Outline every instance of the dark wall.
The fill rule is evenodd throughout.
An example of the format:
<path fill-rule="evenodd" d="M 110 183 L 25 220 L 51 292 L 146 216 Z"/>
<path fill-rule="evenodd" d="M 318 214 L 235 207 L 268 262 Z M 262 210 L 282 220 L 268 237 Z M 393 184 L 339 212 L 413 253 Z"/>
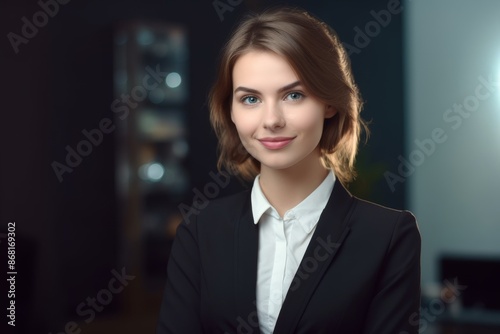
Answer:
<path fill-rule="evenodd" d="M 224 13 L 222 22 L 211 1 L 159 1 L 147 0 L 75 1 L 59 6 L 59 12 L 15 53 L 7 36 L 10 31 L 20 34 L 24 16 L 30 19 L 40 8 L 36 1 L 13 1 L 0 3 L 0 13 L 2 93 L 0 119 L 0 233 L 5 232 L 8 221 L 16 221 L 19 253 L 19 272 L 34 272 L 33 276 L 21 282 L 18 319 L 25 328 L 54 331 L 75 316 L 75 306 L 108 284 L 111 268 L 121 268 L 120 239 L 121 234 L 115 190 L 115 140 L 110 134 L 70 173 L 65 173 L 61 183 L 50 165 L 55 161 L 63 162 L 67 153 L 65 146 L 74 147 L 83 137 L 82 130 L 95 128 L 103 117 L 113 117 L 110 107 L 113 98 L 112 83 L 112 32 L 115 25 L 124 20 L 137 19 L 157 20 L 182 24 L 189 30 L 190 60 L 190 97 L 189 106 L 190 152 L 189 161 L 192 186 L 200 188 L 209 180 L 209 172 L 216 170 L 216 140 L 209 126 L 206 102 L 207 93 L 214 76 L 219 49 L 236 23 L 247 9 L 258 10 L 278 1 L 245 1 Z M 360 157 L 360 181 L 351 186 L 353 192 L 388 206 L 404 208 L 404 184 L 392 194 L 383 177 L 385 170 L 395 170 L 398 156 L 403 152 L 402 19 L 401 14 L 392 16 L 391 22 L 370 40 L 369 44 L 351 55 L 353 70 L 366 104 L 363 118 L 372 120 L 372 136 L 368 145 L 362 147 Z M 386 9 L 389 1 L 292 1 L 327 21 L 336 29 L 343 41 L 355 46 L 356 26 L 363 30 L 368 22 L 375 20 L 369 11 Z M 238 181 L 233 180 L 221 195 L 243 189 Z M 123 308 L 121 301 L 109 305 L 104 314 L 116 312 Z M 4 242 L 0 247 L 5 255 Z"/>

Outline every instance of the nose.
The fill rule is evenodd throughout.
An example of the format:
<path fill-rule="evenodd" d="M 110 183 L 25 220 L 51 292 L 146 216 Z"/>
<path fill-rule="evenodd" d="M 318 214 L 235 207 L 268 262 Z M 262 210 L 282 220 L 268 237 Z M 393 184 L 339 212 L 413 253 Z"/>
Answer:
<path fill-rule="evenodd" d="M 277 103 L 272 103 L 264 107 L 263 124 L 264 128 L 273 130 L 281 128 L 285 126 L 285 119 L 283 113 L 282 107 Z"/>

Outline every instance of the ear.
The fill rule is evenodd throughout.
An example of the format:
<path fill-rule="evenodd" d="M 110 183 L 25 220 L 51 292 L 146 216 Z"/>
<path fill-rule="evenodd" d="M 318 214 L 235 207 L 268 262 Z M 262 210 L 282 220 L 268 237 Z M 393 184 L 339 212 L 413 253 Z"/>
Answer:
<path fill-rule="evenodd" d="M 234 124 L 233 112 L 231 107 L 230 114 L 231 120 Z"/>
<path fill-rule="evenodd" d="M 330 105 L 326 105 L 325 110 L 325 118 L 332 118 L 337 112 L 337 111 L 334 107 Z"/>

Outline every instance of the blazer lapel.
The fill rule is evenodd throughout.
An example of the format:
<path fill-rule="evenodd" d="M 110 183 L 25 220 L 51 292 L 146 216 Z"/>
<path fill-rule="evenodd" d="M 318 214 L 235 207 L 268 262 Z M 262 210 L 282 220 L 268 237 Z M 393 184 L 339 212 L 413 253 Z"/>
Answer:
<path fill-rule="evenodd" d="M 354 207 L 354 202 L 352 197 L 337 179 L 331 195 L 321 215 L 314 233 L 292 282 L 278 317 L 274 332 L 276 334 L 285 334 L 294 333 L 296 327 L 314 291 L 347 235 L 349 231 L 349 222 L 351 213 Z"/>
<path fill-rule="evenodd" d="M 257 314 L 256 299 L 256 291 L 258 256 L 258 225 L 254 224 L 252 215 L 250 193 L 249 191 L 243 209 L 235 227 L 235 266 L 236 270 L 235 275 L 235 283 L 236 281 L 235 291 L 237 310 L 238 333 L 243 332 L 260 334 Z"/>

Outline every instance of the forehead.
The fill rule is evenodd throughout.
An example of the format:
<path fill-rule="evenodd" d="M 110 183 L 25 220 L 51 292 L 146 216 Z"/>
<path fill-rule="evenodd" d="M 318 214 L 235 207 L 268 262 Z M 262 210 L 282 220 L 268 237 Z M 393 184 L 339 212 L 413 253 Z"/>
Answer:
<path fill-rule="evenodd" d="M 239 86 L 261 90 L 279 88 L 290 83 L 298 80 L 298 76 L 288 62 L 284 57 L 271 52 L 263 51 L 251 51 L 239 57 L 234 66 L 232 74 L 233 84 L 233 89 Z"/>

